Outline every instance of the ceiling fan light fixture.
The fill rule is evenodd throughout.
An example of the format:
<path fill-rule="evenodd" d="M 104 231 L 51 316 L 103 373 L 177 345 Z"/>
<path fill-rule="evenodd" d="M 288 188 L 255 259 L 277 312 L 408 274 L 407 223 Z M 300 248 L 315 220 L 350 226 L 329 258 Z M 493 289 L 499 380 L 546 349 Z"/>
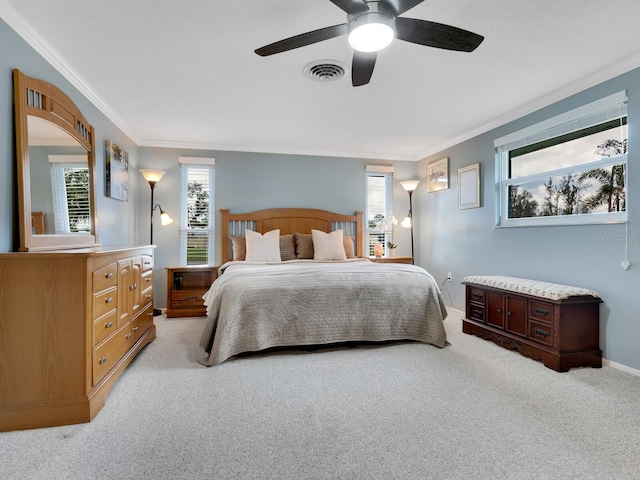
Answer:
<path fill-rule="evenodd" d="M 394 18 L 380 12 L 372 12 L 370 11 L 354 17 L 348 22 L 349 32 L 348 37 L 349 43 L 355 50 L 362 52 L 376 52 L 381 50 L 389 45 L 395 37 L 394 23 Z"/>

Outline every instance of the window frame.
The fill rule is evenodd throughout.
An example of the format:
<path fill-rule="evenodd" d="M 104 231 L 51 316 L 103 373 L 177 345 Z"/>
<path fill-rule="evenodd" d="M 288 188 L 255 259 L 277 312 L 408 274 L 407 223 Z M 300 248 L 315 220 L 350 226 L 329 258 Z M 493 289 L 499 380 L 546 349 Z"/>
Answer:
<path fill-rule="evenodd" d="M 374 177 L 383 177 L 385 182 L 384 203 L 384 218 L 389 219 L 393 214 L 393 180 L 394 168 L 391 166 L 377 165 L 366 165 L 366 206 L 365 231 L 365 254 L 370 257 L 374 256 L 373 251 L 373 246 L 377 243 L 382 243 L 386 256 L 388 252 L 387 242 L 393 242 L 393 225 L 389 224 L 385 230 L 369 227 L 369 216 L 371 204 L 371 192 L 369 186 L 369 178 Z M 377 240 L 372 243 L 372 237 L 376 235 L 378 236 Z M 380 242 L 380 235 L 384 235 L 384 240 Z"/>
<path fill-rule="evenodd" d="M 215 159 L 211 158 L 185 157 L 179 157 L 180 171 L 179 199 L 180 213 L 179 238 L 179 261 L 181 266 L 195 265 L 204 266 L 215 266 L 215 236 L 216 232 L 215 225 Z M 208 212 L 209 224 L 207 228 L 198 228 L 196 229 L 188 227 L 188 174 L 190 169 L 206 170 L 208 175 L 209 191 L 209 197 Z M 187 240 L 189 233 L 204 234 L 208 234 L 207 249 L 207 259 L 206 263 L 189 263 L 188 254 L 188 244 Z"/>
<path fill-rule="evenodd" d="M 598 212 L 549 216 L 509 218 L 509 186 L 524 184 L 557 176 L 624 164 L 625 186 L 625 197 L 628 193 L 627 173 L 628 169 L 628 152 L 611 157 L 603 156 L 598 160 L 528 175 L 510 178 L 510 152 L 549 140 L 549 147 L 557 145 L 552 141 L 575 132 L 587 131 L 597 125 L 605 123 L 613 118 L 626 118 L 624 123 L 628 124 L 626 91 L 621 91 L 507 135 L 494 141 L 496 167 L 495 172 L 496 215 L 495 224 L 497 228 L 567 225 L 586 225 L 593 224 L 626 223 L 628 216 L 628 201 L 623 212 Z"/>

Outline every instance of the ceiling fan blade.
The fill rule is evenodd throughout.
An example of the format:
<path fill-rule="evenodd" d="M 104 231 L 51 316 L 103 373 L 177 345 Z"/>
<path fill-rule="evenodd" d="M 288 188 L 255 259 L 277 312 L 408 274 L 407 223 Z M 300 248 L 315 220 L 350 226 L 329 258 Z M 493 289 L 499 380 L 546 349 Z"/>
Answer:
<path fill-rule="evenodd" d="M 353 14 L 366 11 L 370 9 L 363 0 L 329 0 L 344 11 L 349 14 Z"/>
<path fill-rule="evenodd" d="M 417 44 L 450 50 L 470 52 L 476 49 L 484 39 L 483 36 L 455 27 L 438 23 L 418 19 L 398 17 L 396 20 L 396 38 L 409 42 Z"/>
<path fill-rule="evenodd" d="M 355 87 L 364 85 L 369 83 L 375 66 L 377 56 L 377 52 L 363 52 L 355 51 L 354 54 L 352 64 L 352 85 Z"/>
<path fill-rule="evenodd" d="M 394 16 L 398 16 L 407 11 L 411 9 L 424 1 L 425 0 L 381 0 L 380 2 L 381 6 L 385 11 L 394 15 Z"/>
<path fill-rule="evenodd" d="M 266 56 L 276 54 L 326 40 L 343 35 L 347 33 L 347 24 L 346 23 L 312 31 L 291 37 L 262 47 L 255 50 L 255 53 L 261 56 Z"/>

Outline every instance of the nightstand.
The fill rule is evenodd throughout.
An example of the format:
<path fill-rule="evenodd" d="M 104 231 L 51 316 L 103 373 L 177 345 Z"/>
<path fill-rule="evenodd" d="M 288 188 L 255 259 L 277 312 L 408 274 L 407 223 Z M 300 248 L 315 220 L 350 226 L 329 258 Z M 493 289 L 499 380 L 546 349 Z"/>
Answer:
<path fill-rule="evenodd" d="M 396 256 L 394 257 L 369 257 L 370 260 L 377 263 L 395 263 L 412 264 L 414 259 L 410 256 Z"/>
<path fill-rule="evenodd" d="M 202 316 L 206 316 L 206 309 L 202 297 L 209 289 L 217 276 L 218 266 L 184 266 L 182 267 L 167 267 L 167 308 L 166 312 L 167 318 L 181 317 Z"/>

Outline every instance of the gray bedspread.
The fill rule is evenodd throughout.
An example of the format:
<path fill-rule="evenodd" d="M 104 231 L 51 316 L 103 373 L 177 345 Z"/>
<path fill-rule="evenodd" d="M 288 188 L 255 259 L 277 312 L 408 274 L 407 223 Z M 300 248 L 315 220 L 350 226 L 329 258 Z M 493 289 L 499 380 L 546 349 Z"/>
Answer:
<path fill-rule="evenodd" d="M 199 343 L 208 354 L 198 362 L 208 366 L 219 363 L 239 353 L 262 350 L 271 347 L 327 344 L 339 342 L 401 340 L 415 340 L 443 347 L 447 344 L 443 321 L 447 314 L 437 284 L 429 273 L 417 266 L 392 263 L 375 263 L 365 259 L 355 259 L 342 262 L 318 262 L 306 260 L 297 260 L 274 264 L 254 264 L 243 262 L 230 262 L 221 267 L 222 273 L 204 297 L 207 308 L 207 321 Z"/>

